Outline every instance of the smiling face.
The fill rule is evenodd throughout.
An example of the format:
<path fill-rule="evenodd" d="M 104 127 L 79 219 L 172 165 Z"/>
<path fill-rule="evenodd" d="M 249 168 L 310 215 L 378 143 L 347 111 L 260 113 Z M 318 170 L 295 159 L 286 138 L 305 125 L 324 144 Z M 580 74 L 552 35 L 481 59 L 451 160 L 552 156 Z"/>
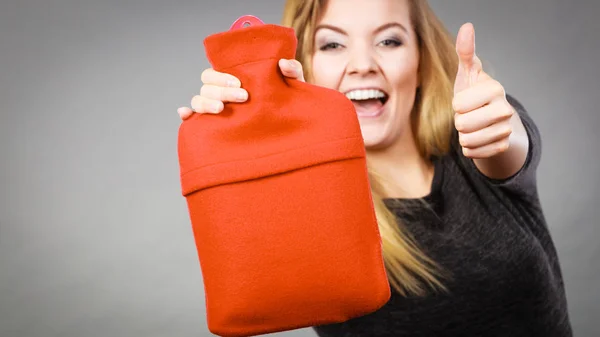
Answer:
<path fill-rule="evenodd" d="M 314 53 L 312 60 L 312 82 L 317 85 L 340 91 L 353 101 L 358 115 L 362 133 L 367 149 L 384 148 L 401 139 L 412 139 L 410 116 L 415 100 L 415 95 L 418 84 L 419 50 L 416 36 L 411 25 L 408 0 L 328 0 L 326 8 L 315 30 Z"/>

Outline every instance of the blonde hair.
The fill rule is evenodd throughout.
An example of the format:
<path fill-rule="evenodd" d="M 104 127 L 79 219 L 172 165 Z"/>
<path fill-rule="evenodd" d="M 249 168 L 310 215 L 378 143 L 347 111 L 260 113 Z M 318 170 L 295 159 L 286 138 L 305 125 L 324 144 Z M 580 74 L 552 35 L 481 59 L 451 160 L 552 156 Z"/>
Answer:
<path fill-rule="evenodd" d="M 412 118 L 415 138 L 420 154 L 425 158 L 442 155 L 449 151 L 452 128 L 453 112 L 451 104 L 453 92 L 453 83 L 457 68 L 457 58 L 451 37 L 425 0 L 407 0 L 410 5 L 412 26 L 417 36 L 420 53 L 419 80 L 420 85 L 416 96 Z M 428 289 L 447 290 L 440 279 L 448 276 L 438 265 L 423 252 L 419 248 L 401 220 L 386 207 L 383 200 L 383 179 L 369 166 L 369 177 L 379 229 L 382 239 L 383 256 L 390 284 L 401 295 L 424 295 Z M 312 81 L 311 59 L 314 52 L 314 33 L 316 25 L 325 8 L 327 0 L 287 0 L 281 25 L 295 29 L 298 40 L 296 59 L 302 63 L 305 78 L 308 82 Z"/>

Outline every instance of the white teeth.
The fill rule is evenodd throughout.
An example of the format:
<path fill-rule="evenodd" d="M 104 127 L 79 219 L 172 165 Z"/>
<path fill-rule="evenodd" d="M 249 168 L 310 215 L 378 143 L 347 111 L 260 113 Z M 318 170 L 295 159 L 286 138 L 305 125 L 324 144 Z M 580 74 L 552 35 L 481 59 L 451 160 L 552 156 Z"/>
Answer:
<path fill-rule="evenodd" d="M 385 93 L 379 90 L 373 89 L 369 89 L 365 90 L 353 90 L 351 91 L 346 93 L 347 98 L 351 99 L 352 100 L 361 100 L 376 99 L 380 99 L 386 97 Z"/>

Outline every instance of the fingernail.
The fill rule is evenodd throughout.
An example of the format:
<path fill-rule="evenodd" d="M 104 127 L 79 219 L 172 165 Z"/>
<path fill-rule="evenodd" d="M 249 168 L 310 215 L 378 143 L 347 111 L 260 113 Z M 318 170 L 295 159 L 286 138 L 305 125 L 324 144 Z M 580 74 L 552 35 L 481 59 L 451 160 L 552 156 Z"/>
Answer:
<path fill-rule="evenodd" d="M 288 66 L 294 70 L 296 69 L 296 64 L 294 60 L 288 60 Z"/>
<path fill-rule="evenodd" d="M 218 113 L 220 109 L 220 105 L 219 103 L 215 103 L 211 105 L 211 112 L 216 113 Z"/>
<path fill-rule="evenodd" d="M 231 79 L 227 81 L 227 86 L 232 87 L 237 87 L 237 81 L 232 79 Z"/>
<path fill-rule="evenodd" d="M 472 85 L 477 82 L 478 75 L 476 71 L 471 71 L 470 74 L 470 80 L 469 78 L 470 83 L 468 84 Z"/>
<path fill-rule="evenodd" d="M 468 148 L 464 148 L 463 146 L 462 151 L 464 156 L 469 157 L 470 155 L 470 150 Z"/>
<path fill-rule="evenodd" d="M 236 95 L 236 98 L 241 101 L 246 100 L 247 98 L 247 92 L 244 90 L 239 90 Z"/>

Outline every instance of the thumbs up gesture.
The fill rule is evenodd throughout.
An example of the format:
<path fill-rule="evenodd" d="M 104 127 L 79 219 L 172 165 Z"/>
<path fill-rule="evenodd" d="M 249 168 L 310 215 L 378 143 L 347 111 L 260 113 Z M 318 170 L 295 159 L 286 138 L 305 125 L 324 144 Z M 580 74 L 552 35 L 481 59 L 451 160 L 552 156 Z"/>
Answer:
<path fill-rule="evenodd" d="M 456 48 L 459 60 L 458 72 L 455 80 L 454 89 L 453 108 L 455 112 L 455 127 L 458 131 L 460 144 L 464 155 L 469 158 L 480 159 L 493 157 L 508 150 L 511 144 L 510 138 L 516 123 L 521 123 L 513 108 L 507 100 L 504 88 L 501 84 L 483 71 L 481 62 L 475 53 L 475 32 L 472 24 L 466 23 L 460 29 L 457 37 Z"/>

